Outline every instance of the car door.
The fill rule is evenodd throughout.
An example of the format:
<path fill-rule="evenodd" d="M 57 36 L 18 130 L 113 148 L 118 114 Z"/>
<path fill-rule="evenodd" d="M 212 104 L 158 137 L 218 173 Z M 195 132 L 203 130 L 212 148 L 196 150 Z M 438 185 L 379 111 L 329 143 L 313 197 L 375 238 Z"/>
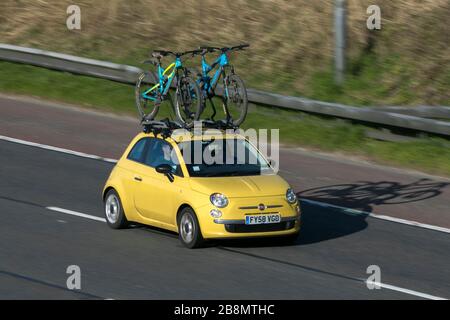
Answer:
<path fill-rule="evenodd" d="M 175 226 L 175 219 L 174 219 L 183 185 L 181 167 L 172 158 L 174 150 L 171 144 L 163 139 L 155 138 L 150 138 L 150 142 L 147 147 L 143 161 L 139 173 L 135 191 L 135 206 L 138 212 L 144 217 L 155 221 L 163 226 Z M 162 163 L 166 163 L 172 166 L 174 179 L 172 183 L 165 175 L 156 172 L 155 167 Z"/>

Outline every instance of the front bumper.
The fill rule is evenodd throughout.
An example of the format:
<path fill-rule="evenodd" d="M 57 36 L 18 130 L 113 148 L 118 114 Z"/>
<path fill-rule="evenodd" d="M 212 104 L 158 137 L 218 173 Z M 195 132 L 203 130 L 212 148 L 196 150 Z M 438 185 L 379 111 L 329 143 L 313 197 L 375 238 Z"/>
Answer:
<path fill-rule="evenodd" d="M 202 208 L 198 215 L 201 230 L 203 237 L 207 239 L 214 238 L 234 238 L 255 237 L 278 236 L 294 234 L 299 232 L 301 223 L 301 216 L 299 204 L 294 205 L 290 205 L 286 202 L 278 207 L 276 212 L 272 209 L 268 208 L 270 212 L 262 211 L 256 212 L 243 206 L 227 208 L 227 210 L 222 210 L 223 214 L 221 218 L 214 218 L 209 215 L 209 211 L 214 208 L 209 206 Z M 277 213 L 281 215 L 281 221 L 278 223 L 245 225 L 245 216 L 248 214 L 269 214 L 269 213 Z"/>

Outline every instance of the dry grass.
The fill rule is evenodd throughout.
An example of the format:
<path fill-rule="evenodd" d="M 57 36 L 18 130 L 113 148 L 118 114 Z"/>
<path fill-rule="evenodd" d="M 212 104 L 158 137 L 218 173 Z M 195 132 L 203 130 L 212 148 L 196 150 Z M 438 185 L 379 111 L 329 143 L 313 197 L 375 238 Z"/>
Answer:
<path fill-rule="evenodd" d="M 246 42 L 251 43 L 251 51 L 237 56 L 235 62 L 251 86 L 280 92 L 304 94 L 311 92 L 311 79 L 318 71 L 329 72 L 333 55 L 333 1 L 287 0 L 179 0 L 175 1 L 113 0 L 108 1 L 76 0 L 82 11 L 82 31 L 68 31 L 65 24 L 67 6 L 75 2 L 63 0 L 21 0 L 2 0 L 0 15 L 0 42 L 24 45 L 80 55 L 136 64 L 144 58 L 144 54 L 153 48 L 183 49 L 196 47 L 201 44 L 225 45 Z M 447 20 L 450 15 L 450 2 L 446 0 L 384 0 L 380 1 L 348 0 L 348 30 L 349 58 L 354 68 L 352 72 L 358 77 L 358 62 L 363 55 L 372 54 L 376 57 L 373 63 L 383 64 L 388 60 L 393 62 L 392 68 L 374 76 L 377 83 L 384 88 L 383 94 L 372 98 L 375 103 L 394 103 L 401 100 L 413 104 L 442 104 L 450 102 L 450 33 Z M 366 27 L 366 9 L 371 3 L 380 5 L 382 12 L 382 31 L 369 32 Z M 356 101 L 365 93 L 365 87 L 354 93 Z M 400 100 L 397 95 L 404 95 L 405 90 L 409 93 Z"/>

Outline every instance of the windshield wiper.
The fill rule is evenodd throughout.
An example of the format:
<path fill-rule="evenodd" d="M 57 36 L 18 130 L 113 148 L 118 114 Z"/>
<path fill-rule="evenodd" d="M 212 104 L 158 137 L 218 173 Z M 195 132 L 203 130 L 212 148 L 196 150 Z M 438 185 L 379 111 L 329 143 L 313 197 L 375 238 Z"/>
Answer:
<path fill-rule="evenodd" d="M 258 175 L 261 173 L 257 171 L 234 171 L 232 172 L 226 172 L 231 176 L 245 176 L 254 175 Z"/>
<path fill-rule="evenodd" d="M 206 177 L 210 177 L 221 176 L 225 174 L 226 173 L 220 172 L 212 172 L 208 173 L 205 173 L 200 176 Z"/>

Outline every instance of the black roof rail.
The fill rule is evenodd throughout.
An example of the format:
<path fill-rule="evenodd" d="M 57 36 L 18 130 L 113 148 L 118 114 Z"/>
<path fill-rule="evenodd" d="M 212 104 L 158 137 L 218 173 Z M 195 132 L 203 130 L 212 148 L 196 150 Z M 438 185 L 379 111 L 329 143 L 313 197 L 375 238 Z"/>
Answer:
<path fill-rule="evenodd" d="M 156 135 L 161 134 L 164 139 L 171 136 L 173 130 L 184 128 L 184 126 L 177 122 L 169 120 L 167 117 L 166 119 L 160 120 L 149 120 L 145 119 L 141 121 L 143 128 L 144 133 L 153 133 L 156 137 Z"/>
<path fill-rule="evenodd" d="M 173 131 L 177 129 L 183 129 L 187 130 L 191 132 L 196 128 L 192 127 L 189 128 L 182 124 L 178 122 L 169 120 L 168 118 L 161 120 L 149 120 L 145 119 L 141 121 L 143 128 L 143 133 L 153 133 L 156 137 L 156 135 L 161 134 L 164 139 L 171 136 Z M 230 129 L 235 131 L 240 128 L 231 122 L 223 120 L 216 120 L 218 121 L 210 120 L 200 120 L 202 129 L 212 129 L 225 130 Z"/>
<path fill-rule="evenodd" d="M 201 120 L 202 127 L 207 128 L 214 129 L 225 130 L 230 129 L 235 130 L 239 129 L 239 126 L 234 125 L 232 122 L 224 120 Z"/>

